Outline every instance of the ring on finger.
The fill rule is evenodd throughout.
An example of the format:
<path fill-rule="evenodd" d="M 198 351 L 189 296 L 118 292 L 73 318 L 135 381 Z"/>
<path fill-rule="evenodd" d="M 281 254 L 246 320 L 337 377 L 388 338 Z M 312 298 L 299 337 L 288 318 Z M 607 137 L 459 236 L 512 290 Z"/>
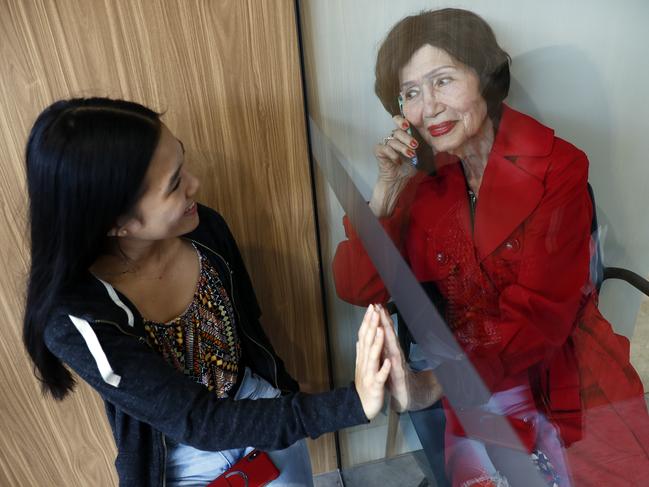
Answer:
<path fill-rule="evenodd" d="M 388 136 L 383 138 L 382 143 L 383 145 L 387 145 L 387 143 L 391 140 L 395 139 L 396 138 L 392 135 L 390 135 Z"/>

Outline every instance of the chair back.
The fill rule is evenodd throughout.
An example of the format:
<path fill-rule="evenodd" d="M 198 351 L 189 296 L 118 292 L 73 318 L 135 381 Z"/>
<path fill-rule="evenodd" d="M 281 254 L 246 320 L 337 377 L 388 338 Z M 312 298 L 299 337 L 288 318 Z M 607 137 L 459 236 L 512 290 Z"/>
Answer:
<path fill-rule="evenodd" d="M 592 187 L 589 182 L 587 185 L 588 191 L 592 205 L 592 212 L 591 227 L 590 231 L 591 235 L 591 247 L 590 270 L 590 274 L 591 280 L 597 291 L 599 293 L 601 287 L 604 279 L 604 268 L 602 256 L 602 249 L 596 210 L 594 194 Z"/>

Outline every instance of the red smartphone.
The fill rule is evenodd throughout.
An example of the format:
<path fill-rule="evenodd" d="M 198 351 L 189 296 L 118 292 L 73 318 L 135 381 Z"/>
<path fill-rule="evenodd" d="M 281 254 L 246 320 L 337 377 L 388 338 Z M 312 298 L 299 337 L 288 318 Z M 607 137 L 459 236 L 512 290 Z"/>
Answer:
<path fill-rule="evenodd" d="M 254 450 L 244 457 L 222 474 L 210 483 L 207 487 L 259 487 L 264 486 L 276 479 L 279 475 L 279 471 L 270 458 L 267 453 L 259 450 Z"/>

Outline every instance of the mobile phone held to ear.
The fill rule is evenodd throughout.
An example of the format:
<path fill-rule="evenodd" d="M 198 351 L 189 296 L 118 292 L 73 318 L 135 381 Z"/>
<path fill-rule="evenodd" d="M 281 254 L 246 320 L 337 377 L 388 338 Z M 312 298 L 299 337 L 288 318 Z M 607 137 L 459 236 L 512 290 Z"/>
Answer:
<path fill-rule="evenodd" d="M 226 471 L 210 483 L 207 487 L 261 487 L 266 485 L 277 478 L 280 473 L 266 452 L 258 450 L 254 450 L 245 456 Z"/>
<path fill-rule="evenodd" d="M 404 114 L 403 107 L 403 98 L 400 94 L 398 97 L 398 102 L 400 113 L 403 118 L 406 118 Z M 415 166 L 418 164 L 418 159 L 416 155 L 414 157 L 409 159 L 411 163 Z M 413 136 L 412 130 L 409 123 L 407 130 L 405 131 L 411 136 Z"/>

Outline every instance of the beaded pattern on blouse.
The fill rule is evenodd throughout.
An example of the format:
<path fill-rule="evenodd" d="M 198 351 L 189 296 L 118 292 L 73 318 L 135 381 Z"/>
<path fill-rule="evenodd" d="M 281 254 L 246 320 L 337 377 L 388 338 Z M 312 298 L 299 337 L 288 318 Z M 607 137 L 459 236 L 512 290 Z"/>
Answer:
<path fill-rule="evenodd" d="M 145 319 L 144 324 L 149 345 L 161 354 L 168 363 L 198 383 L 205 386 L 219 397 L 227 397 L 228 392 L 237 384 L 241 354 L 240 341 L 237 334 L 232 304 L 217 272 L 206 257 L 194 246 L 200 261 L 200 274 L 196 290 L 192 301 L 186 310 L 178 317 L 167 323 L 158 323 Z"/>

